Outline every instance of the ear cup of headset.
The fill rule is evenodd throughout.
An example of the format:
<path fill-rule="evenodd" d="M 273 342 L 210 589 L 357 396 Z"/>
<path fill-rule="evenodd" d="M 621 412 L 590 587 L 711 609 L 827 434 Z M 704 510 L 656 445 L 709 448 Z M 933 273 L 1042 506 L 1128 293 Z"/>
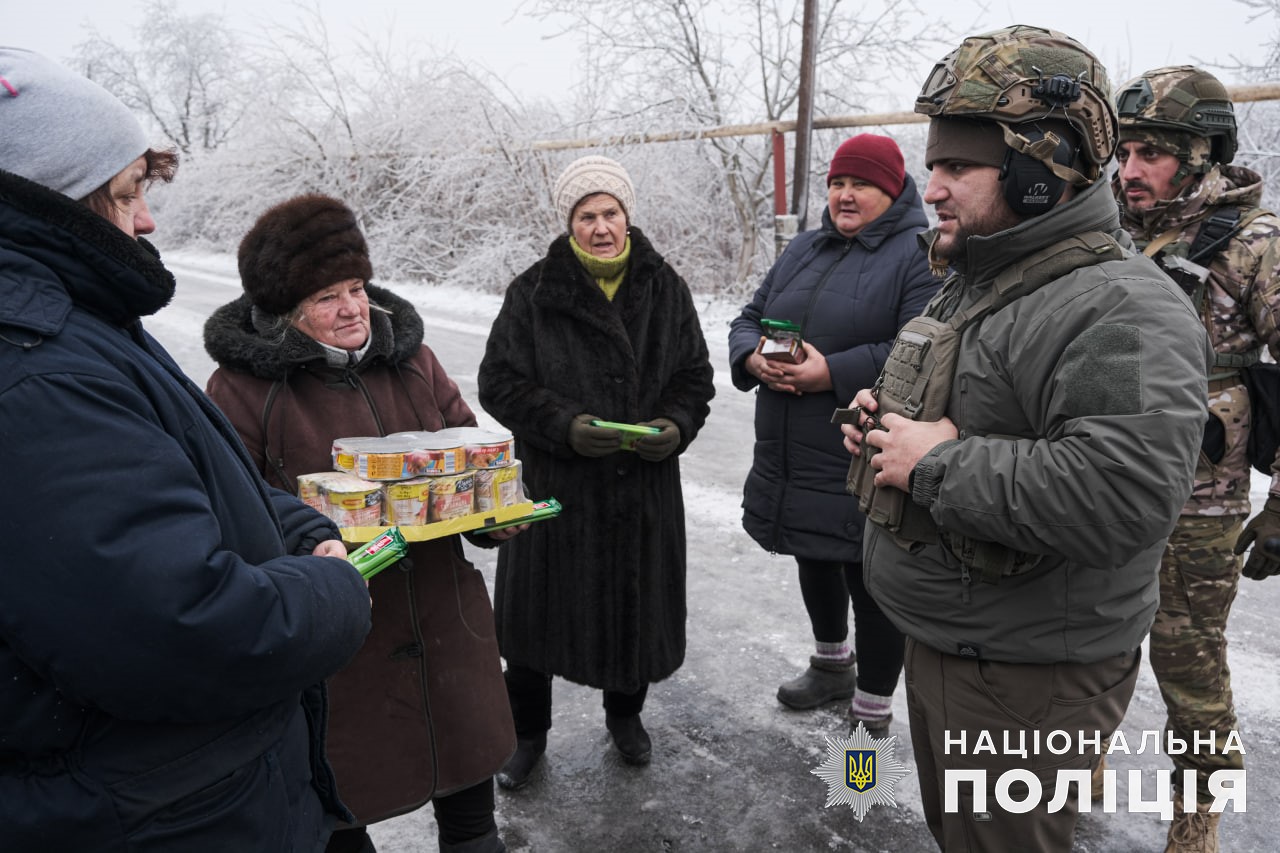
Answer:
<path fill-rule="evenodd" d="M 1042 214 L 1053 208 L 1063 196 L 1067 181 L 1056 175 L 1042 162 L 1026 154 L 1008 149 L 1000 174 L 1004 197 L 1012 210 L 1019 215 L 1029 217 Z M 1072 148 L 1065 140 L 1060 140 L 1052 160 L 1059 165 L 1070 166 L 1074 155 Z M 1030 128 L 1023 134 L 1028 141 L 1033 143 L 1043 138 L 1045 133 Z"/>

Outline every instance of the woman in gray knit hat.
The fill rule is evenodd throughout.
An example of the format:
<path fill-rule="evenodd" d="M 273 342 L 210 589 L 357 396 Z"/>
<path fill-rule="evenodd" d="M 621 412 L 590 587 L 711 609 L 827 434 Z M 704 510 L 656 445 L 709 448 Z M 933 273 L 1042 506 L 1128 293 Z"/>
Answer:
<path fill-rule="evenodd" d="M 606 726 L 623 761 L 639 766 L 651 761 L 651 740 L 639 717 L 650 685 L 669 676 L 682 664 L 685 650 L 685 528 L 678 459 L 704 423 L 714 391 L 708 353 L 687 285 L 632 223 L 636 200 L 630 177 L 617 161 L 590 155 L 570 163 L 556 182 L 553 197 L 565 232 L 552 242 L 546 256 L 514 279 L 492 327 L 478 375 L 479 399 L 487 411 L 513 432 L 530 494 L 557 497 L 566 509 L 555 522 L 540 524 L 500 547 L 495 594 L 499 642 L 507 663 L 506 680 L 518 737 L 517 752 L 497 778 L 501 787 L 523 787 L 545 750 L 551 722 L 552 676 L 602 689 Z M 642 424 L 650 432 L 638 438 L 607 423 Z"/>
<path fill-rule="evenodd" d="M 205 324 L 205 347 L 217 364 L 207 390 L 236 428 L 269 484 L 295 490 L 299 475 L 331 469 L 334 439 L 476 426 L 475 415 L 426 343 L 421 317 L 409 302 L 371 283 L 373 268 L 355 214 L 337 198 L 313 194 L 291 198 L 263 212 L 241 242 L 238 259 L 244 295 L 217 310 Z M 328 681 L 331 710 L 326 744 L 341 796 L 356 817 L 352 824 L 335 832 L 326 853 L 370 853 L 375 848 L 364 826 L 433 803 L 441 852 L 498 853 L 505 849 L 495 825 L 493 776 L 514 750 L 515 738 L 503 683 L 490 602 L 483 577 L 464 556 L 458 534 L 409 544 L 408 559 L 372 578 L 373 628 L 355 660 Z M 476 546 L 492 545 L 524 529 L 518 526 L 487 535 L 465 534 Z"/>
<path fill-rule="evenodd" d="M 150 182 L 172 178 L 175 155 L 153 150 L 127 107 L 102 87 L 31 51 L 0 46 L 0 429 L 6 452 L 0 507 L 0 539 L 8 543 L 0 596 L 0 851 L 266 852 L 323 850 L 335 821 L 351 816 L 336 795 L 320 735 L 326 700 L 321 682 L 352 658 L 369 630 L 370 596 L 329 521 L 293 496 L 266 486 L 226 421 L 139 322 L 170 302 L 176 283 L 144 236 L 156 229 L 145 196 Z"/>

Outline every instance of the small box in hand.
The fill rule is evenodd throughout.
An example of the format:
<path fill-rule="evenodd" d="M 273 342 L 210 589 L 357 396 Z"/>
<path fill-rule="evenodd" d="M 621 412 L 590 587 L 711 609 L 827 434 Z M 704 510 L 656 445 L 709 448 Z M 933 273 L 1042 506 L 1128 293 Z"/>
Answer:
<path fill-rule="evenodd" d="M 791 322 L 765 318 L 760 321 L 765 338 L 760 347 L 760 354 L 767 359 L 791 363 L 799 363 L 804 357 L 800 326 Z"/>

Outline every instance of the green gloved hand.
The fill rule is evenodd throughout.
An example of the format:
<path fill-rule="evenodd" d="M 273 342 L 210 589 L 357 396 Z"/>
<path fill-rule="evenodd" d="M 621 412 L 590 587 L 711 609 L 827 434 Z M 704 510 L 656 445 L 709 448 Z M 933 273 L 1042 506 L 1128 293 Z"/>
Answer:
<path fill-rule="evenodd" d="M 579 454 L 588 457 L 602 457 L 618 451 L 621 447 L 622 435 L 618 430 L 590 425 L 590 421 L 598 419 L 595 415 L 583 413 L 574 417 L 569 426 L 568 441 L 572 449 Z"/>
<path fill-rule="evenodd" d="M 643 422 L 639 425 L 659 428 L 661 432 L 642 436 L 635 441 L 634 449 L 638 456 L 646 461 L 653 462 L 661 461 L 671 455 L 679 445 L 681 437 L 679 427 L 670 419 L 658 418 L 650 421 Z"/>
<path fill-rule="evenodd" d="M 1252 549 L 1243 569 L 1243 575 L 1251 579 L 1260 580 L 1273 575 L 1280 574 L 1280 497 L 1272 495 L 1268 498 L 1263 508 L 1246 526 L 1238 539 L 1234 549 L 1235 554 L 1240 555 L 1252 544 Z"/>

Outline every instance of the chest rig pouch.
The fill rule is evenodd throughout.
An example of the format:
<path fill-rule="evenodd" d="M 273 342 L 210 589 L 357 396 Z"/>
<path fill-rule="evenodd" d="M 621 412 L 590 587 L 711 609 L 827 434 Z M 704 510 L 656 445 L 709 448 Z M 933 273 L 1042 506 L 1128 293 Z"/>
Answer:
<path fill-rule="evenodd" d="M 924 313 L 908 322 L 900 331 L 873 390 L 879 407 L 867 423 L 860 454 L 852 459 L 846 482 L 848 491 L 858 498 L 858 507 L 870 521 L 891 534 L 901 547 L 909 549 L 916 544 L 943 544 L 970 570 L 977 572 L 983 581 L 995 582 L 1005 575 L 1024 571 L 1039 561 L 1037 556 L 1015 551 L 997 543 L 980 541 L 938 529 L 927 509 L 914 503 L 908 493 L 893 487 L 875 487 L 875 470 L 869 463 L 880 450 L 865 442 L 865 434 L 872 429 L 883 429 L 879 419 L 888 412 L 922 422 L 937 421 L 946 414 L 963 330 L 976 321 L 1076 269 L 1124 257 L 1119 245 L 1110 237 L 1100 232 L 1085 232 L 1054 244 L 1001 271 L 983 297 L 945 319 L 938 315 L 950 301 L 939 297 Z M 833 420 L 842 420 L 840 411 Z"/>

